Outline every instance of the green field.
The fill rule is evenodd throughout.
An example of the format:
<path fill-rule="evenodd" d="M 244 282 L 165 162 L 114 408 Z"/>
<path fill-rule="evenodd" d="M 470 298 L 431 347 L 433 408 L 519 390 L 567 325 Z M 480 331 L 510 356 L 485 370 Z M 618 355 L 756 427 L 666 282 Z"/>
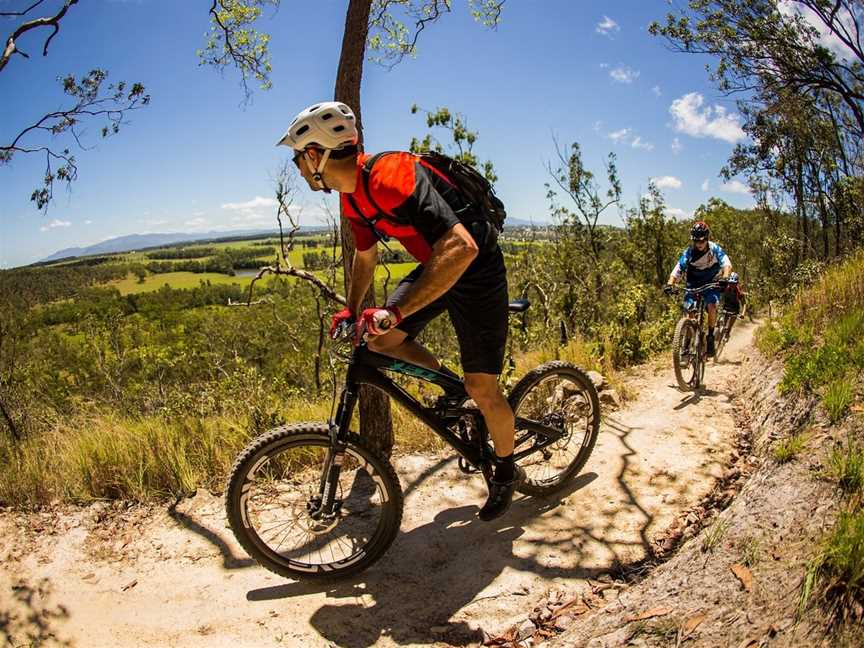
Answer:
<path fill-rule="evenodd" d="M 107 285 L 118 289 L 122 295 L 135 294 L 157 290 L 166 285 L 175 289 L 185 289 L 194 288 L 207 281 L 213 284 L 237 284 L 243 286 L 248 286 L 252 277 L 234 277 L 224 274 L 210 273 L 173 272 L 161 274 L 151 274 L 146 276 L 143 282 L 138 281 L 137 277 L 130 275 L 122 280 L 111 282 Z"/>

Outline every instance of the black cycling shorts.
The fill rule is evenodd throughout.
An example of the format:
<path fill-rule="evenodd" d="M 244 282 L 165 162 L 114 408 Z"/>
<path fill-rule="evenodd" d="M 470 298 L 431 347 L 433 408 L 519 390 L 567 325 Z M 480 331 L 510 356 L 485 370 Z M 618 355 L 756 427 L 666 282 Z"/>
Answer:
<path fill-rule="evenodd" d="M 477 241 L 481 251 L 458 281 L 442 296 L 404 319 L 397 327 L 413 339 L 422 331 L 429 322 L 446 310 L 449 314 L 458 339 L 463 370 L 467 373 L 485 373 L 499 375 L 502 371 L 508 328 L 509 309 L 509 295 L 503 255 L 491 231 L 486 237 L 476 231 L 473 223 L 467 226 Z M 418 265 L 399 284 L 387 301 L 387 305 L 397 304 L 424 270 L 424 265 Z M 475 227 L 482 228 L 488 224 L 484 223 Z M 487 245 L 482 238 L 491 239 Z"/>

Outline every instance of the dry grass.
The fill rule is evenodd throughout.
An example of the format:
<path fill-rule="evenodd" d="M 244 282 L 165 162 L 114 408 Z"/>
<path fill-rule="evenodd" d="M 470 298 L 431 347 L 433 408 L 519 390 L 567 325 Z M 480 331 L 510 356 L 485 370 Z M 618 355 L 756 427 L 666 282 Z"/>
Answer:
<path fill-rule="evenodd" d="M 226 416 L 175 420 L 153 417 L 134 420 L 104 412 L 59 423 L 51 432 L 14 445 L 7 439 L 0 440 L 0 502 L 13 506 L 32 507 L 55 502 L 85 503 L 102 499 L 123 499 L 137 501 L 153 501 L 190 493 L 200 487 L 219 491 L 238 453 L 260 429 L 260 424 L 249 417 Z M 394 406 L 393 417 L 396 452 L 441 451 L 445 446 L 438 437 L 406 411 Z M 330 399 L 315 402 L 299 401 L 288 404 L 277 416 L 284 422 L 326 421 L 330 414 Z"/>

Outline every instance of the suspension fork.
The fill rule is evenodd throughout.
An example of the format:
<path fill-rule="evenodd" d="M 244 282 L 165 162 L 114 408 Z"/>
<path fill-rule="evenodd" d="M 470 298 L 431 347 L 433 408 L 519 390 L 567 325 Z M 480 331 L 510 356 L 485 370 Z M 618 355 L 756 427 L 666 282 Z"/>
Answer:
<path fill-rule="evenodd" d="M 349 377 L 342 391 L 334 422 L 330 421 L 330 444 L 328 448 L 321 474 L 318 494 L 310 503 L 310 513 L 313 518 L 331 517 L 338 513 L 336 496 L 342 464 L 344 460 L 347 445 L 346 441 L 354 408 L 358 400 L 359 384 L 351 379 L 349 367 Z"/>

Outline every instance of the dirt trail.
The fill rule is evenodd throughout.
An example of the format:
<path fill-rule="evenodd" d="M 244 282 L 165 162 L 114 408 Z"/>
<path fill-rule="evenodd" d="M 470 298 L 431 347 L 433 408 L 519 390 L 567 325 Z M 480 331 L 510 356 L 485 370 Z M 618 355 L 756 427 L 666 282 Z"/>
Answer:
<path fill-rule="evenodd" d="M 485 525 L 474 516 L 485 495 L 481 479 L 460 474 L 453 458 L 423 455 L 402 456 L 396 464 L 407 497 L 401 533 L 383 560 L 352 582 L 325 585 L 286 581 L 263 570 L 246 557 L 227 528 L 220 499 L 204 492 L 179 504 L 173 516 L 162 510 L 131 509 L 119 512 L 98 506 L 64 513 L 30 515 L 0 514 L 0 631 L 13 646 L 30 632 L 34 645 L 255 647 L 276 646 L 326 647 L 477 645 L 481 627 L 492 634 L 521 619 L 551 590 L 576 588 L 584 579 L 599 577 L 617 562 L 629 563 L 645 556 L 648 545 L 681 512 L 697 502 L 721 473 L 735 435 L 727 389 L 743 356 L 751 352 L 753 324 L 740 323 L 727 346 L 724 362 L 706 368 L 707 391 L 697 398 L 677 392 L 667 358 L 638 368 L 627 377 L 628 388 L 639 396 L 617 412 L 607 413 L 595 451 L 576 483 L 552 500 L 519 498 L 505 518 Z"/>

